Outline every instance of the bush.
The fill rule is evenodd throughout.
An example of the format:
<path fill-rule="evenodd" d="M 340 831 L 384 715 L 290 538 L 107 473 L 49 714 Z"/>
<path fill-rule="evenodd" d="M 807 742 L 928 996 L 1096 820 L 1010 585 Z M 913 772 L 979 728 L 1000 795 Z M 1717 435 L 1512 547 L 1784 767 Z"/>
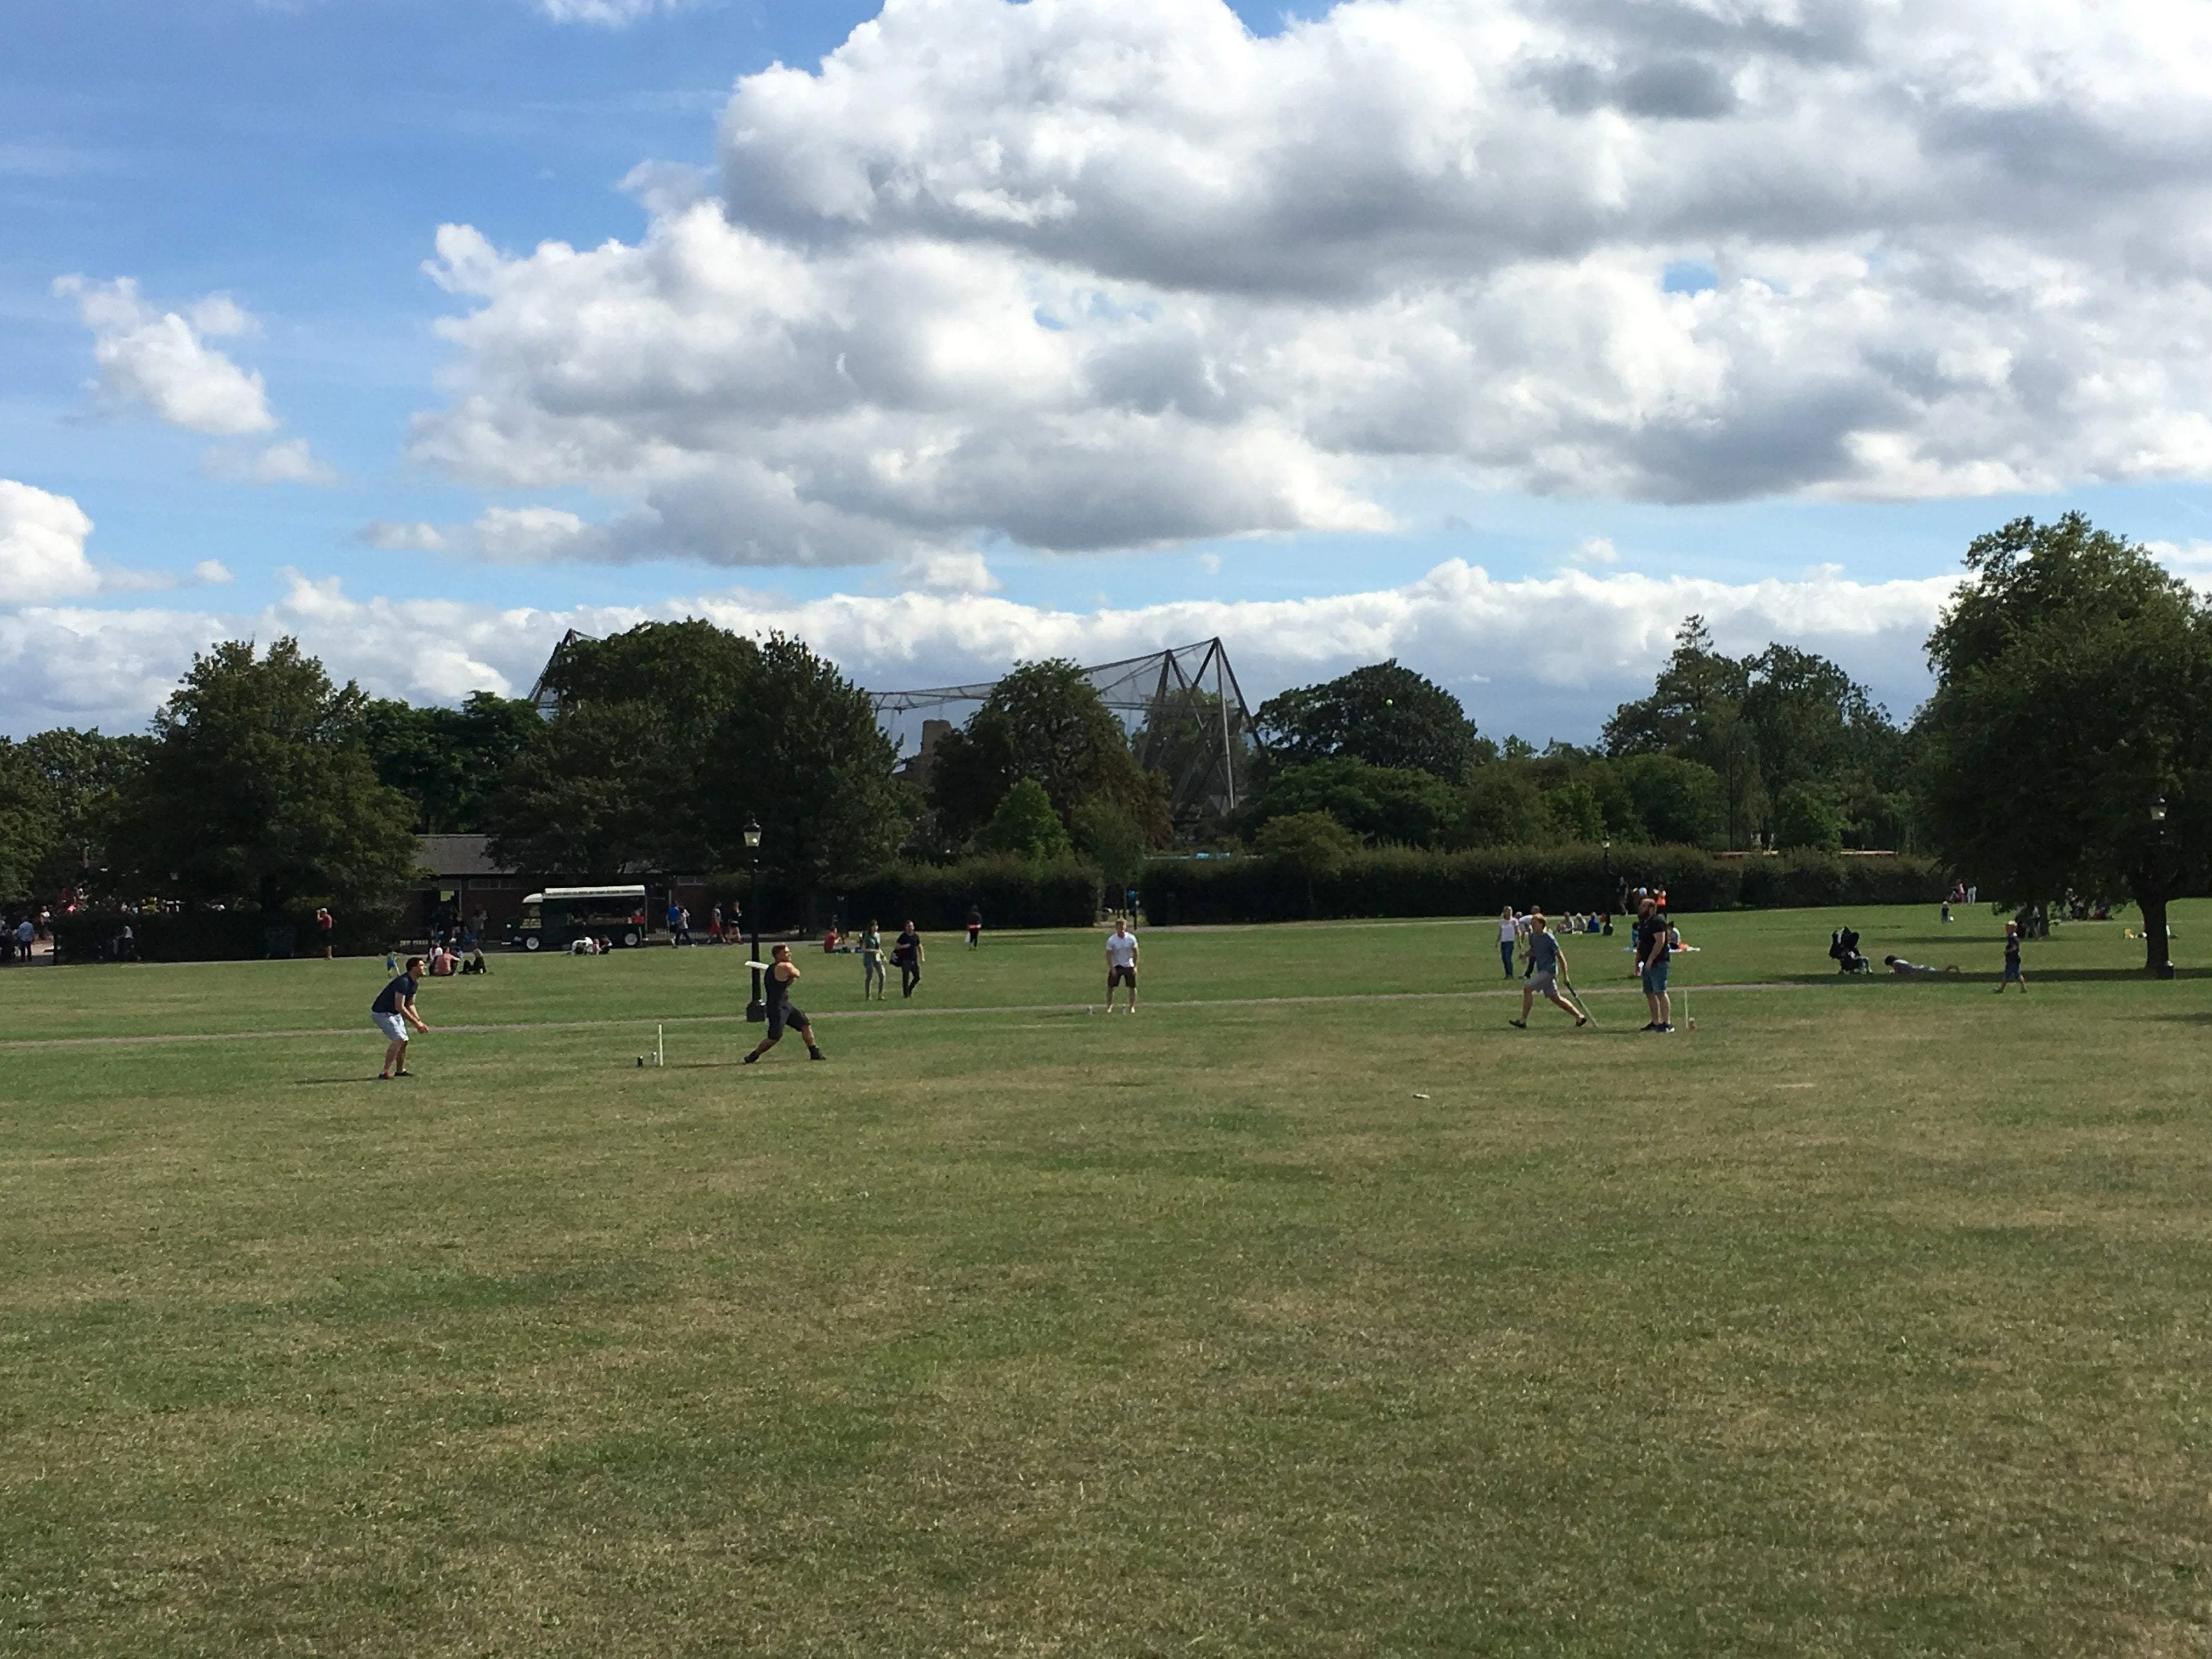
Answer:
<path fill-rule="evenodd" d="M 1601 848 L 1577 845 L 1438 853 L 1393 848 L 1355 853 L 1334 871 L 1307 879 L 1273 859 L 1157 860 L 1147 866 L 1142 886 L 1147 918 L 1153 925 L 1269 921 L 1319 917 L 1492 915 L 1504 905 L 1602 912 L 1615 907 L 1619 880 L 1665 887 L 1676 914 L 1730 908 L 1937 902 L 1948 887 L 1948 878 L 1929 860 L 1905 858 L 1856 859 L 1803 854 L 1787 859 L 1723 858 L 1692 847 L 1637 847 L 1607 862 Z"/>
<path fill-rule="evenodd" d="M 1066 860 L 1073 851 L 1066 829 L 1043 786 L 1031 778 L 1023 778 L 1013 784 L 1000 802 L 993 816 L 976 838 L 979 847 L 988 852 L 1013 854 L 1034 860 Z"/>
<path fill-rule="evenodd" d="M 70 963 L 104 961 L 104 947 L 128 926 L 132 930 L 135 959 L 157 963 L 246 960 L 319 954 L 321 942 L 312 907 L 301 907 L 272 917 L 252 908 L 127 914 L 116 910 L 83 911 L 57 916 L 52 926 L 58 959 Z M 353 909 L 338 910 L 332 938 L 334 951 L 341 956 L 374 956 L 392 947 L 401 935 L 398 912 Z"/>
<path fill-rule="evenodd" d="M 1842 817 L 1816 791 L 1802 783 L 1785 788 L 1777 803 L 1774 816 L 1774 839 L 1777 848 L 1786 850 L 1805 849 L 1835 853 L 1843 847 L 1844 823 Z"/>
<path fill-rule="evenodd" d="M 842 913 L 848 924 L 856 927 L 874 918 L 890 929 L 911 918 L 925 931 L 950 931 L 963 927 L 970 905 L 981 910 L 988 927 L 1091 927 L 1097 917 L 1101 880 L 1095 868 L 1071 859 L 1047 861 L 1001 854 L 943 866 L 900 864 L 853 883 L 846 890 Z"/>

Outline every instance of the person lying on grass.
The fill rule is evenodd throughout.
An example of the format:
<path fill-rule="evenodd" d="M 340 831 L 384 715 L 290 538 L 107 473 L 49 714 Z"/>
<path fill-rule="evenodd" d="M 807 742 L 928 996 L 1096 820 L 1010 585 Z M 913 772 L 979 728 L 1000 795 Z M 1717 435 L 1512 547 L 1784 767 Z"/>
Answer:
<path fill-rule="evenodd" d="M 1948 964 L 1940 969 L 1931 966 L 1914 963 L 1895 955 L 1885 956 L 1884 962 L 1893 975 L 1909 977 L 1934 977 L 1941 974 L 1958 975 L 1962 970 L 1955 964 Z"/>
<path fill-rule="evenodd" d="M 1588 1022 L 1588 1016 L 1558 993 L 1557 980 L 1568 970 L 1564 951 L 1556 936 L 1550 933 L 1544 914 L 1539 909 L 1532 912 L 1529 920 L 1529 972 L 1523 988 L 1523 1004 L 1520 1018 L 1509 1020 L 1510 1025 L 1525 1030 L 1534 999 L 1539 992 L 1574 1018 L 1577 1029 Z"/>
<path fill-rule="evenodd" d="M 425 963 L 422 957 L 409 957 L 402 973 L 388 983 L 372 1005 L 373 1023 L 389 1039 L 380 1080 L 413 1075 L 405 1066 L 410 1024 L 416 1031 L 427 1032 L 428 1028 L 416 1012 L 414 1000 Z"/>

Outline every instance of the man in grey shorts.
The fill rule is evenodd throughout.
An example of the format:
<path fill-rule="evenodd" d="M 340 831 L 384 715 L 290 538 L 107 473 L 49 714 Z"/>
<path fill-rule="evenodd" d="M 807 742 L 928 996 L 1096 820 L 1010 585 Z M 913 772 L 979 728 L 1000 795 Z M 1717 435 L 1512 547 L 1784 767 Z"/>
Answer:
<path fill-rule="evenodd" d="M 1577 1028 L 1588 1023 L 1588 1016 L 1560 995 L 1557 988 L 1558 978 L 1567 970 L 1566 960 L 1558 938 L 1550 932 L 1541 909 L 1532 911 L 1529 917 L 1529 972 L 1523 987 L 1523 1004 L 1520 1017 L 1508 1022 L 1516 1028 L 1526 1030 L 1534 996 L 1540 993 L 1573 1018 Z"/>
<path fill-rule="evenodd" d="M 405 1065 L 411 1027 L 416 1031 L 427 1031 L 428 1027 L 416 1013 L 414 1002 L 425 963 L 421 957 L 410 957 L 401 974 L 388 983 L 372 1005 L 372 1022 L 388 1040 L 380 1080 L 413 1076 Z"/>

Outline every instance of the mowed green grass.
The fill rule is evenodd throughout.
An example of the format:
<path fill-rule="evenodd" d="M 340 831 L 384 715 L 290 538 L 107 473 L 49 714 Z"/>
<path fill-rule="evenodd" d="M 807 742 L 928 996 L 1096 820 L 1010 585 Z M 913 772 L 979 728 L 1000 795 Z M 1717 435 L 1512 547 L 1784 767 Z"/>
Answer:
<path fill-rule="evenodd" d="M 1098 939 L 1066 933 L 936 942 L 917 1003 L 860 1018 L 855 962 L 800 957 L 830 1064 L 810 1066 L 796 1042 L 744 1070 L 741 951 L 516 961 L 423 996 L 433 1033 L 409 1083 L 374 1084 L 374 962 L 0 971 L 0 1652 L 33 1654 L 2182 1654 L 2207 1650 L 2212 1334 L 2209 904 L 2178 913 L 2182 979 L 2145 985 L 2118 927 L 2077 927 L 2029 948 L 2030 995 L 1995 997 L 1992 919 L 1860 912 L 1866 945 L 1979 974 L 1925 985 L 1835 979 L 1824 913 L 1689 918 L 1676 983 L 1776 987 L 1691 993 L 1698 1031 L 1644 1037 L 1620 939 L 1570 945 L 1601 1029 L 1512 1030 L 1486 923 L 1376 924 L 1149 933 L 1144 1012 L 1102 1018 Z M 295 1035 L 113 1044 L 53 1039 L 227 1031 Z M 665 1020 L 670 1066 L 635 1066 Z"/>

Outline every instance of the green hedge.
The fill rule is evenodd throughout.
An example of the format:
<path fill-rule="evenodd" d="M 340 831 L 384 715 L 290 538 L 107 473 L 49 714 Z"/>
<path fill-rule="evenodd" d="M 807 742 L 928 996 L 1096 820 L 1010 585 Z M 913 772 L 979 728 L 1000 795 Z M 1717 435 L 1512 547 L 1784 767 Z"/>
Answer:
<path fill-rule="evenodd" d="M 52 924 L 58 957 L 65 963 L 104 962 L 103 946 L 130 926 L 137 960 L 159 963 L 260 959 L 273 956 L 319 954 L 320 937 L 311 907 L 272 918 L 255 910 L 241 909 L 131 914 L 111 910 L 80 912 L 58 916 Z M 398 912 L 338 911 L 332 946 L 339 956 L 380 955 L 399 938 Z"/>
<path fill-rule="evenodd" d="M 859 928 L 873 918 L 890 931 L 909 918 L 926 932 L 963 928 L 970 906 L 979 908 L 988 928 L 1027 928 L 1091 926 L 1097 918 L 1101 879 L 1096 869 L 1079 860 L 1033 861 L 1010 855 L 972 860 L 945 866 L 896 865 L 847 887 L 840 909 L 848 928 Z"/>
<path fill-rule="evenodd" d="M 1931 861 L 1916 858 L 1848 858 L 1812 854 L 1724 859 L 1693 847 L 1636 847 L 1607 854 L 1597 847 L 1485 848 L 1454 853 L 1382 848 L 1358 854 L 1338 872 L 1309 884 L 1269 860 L 1255 857 L 1148 863 L 1139 883 L 1146 919 L 1156 926 L 1369 916 L 1425 916 L 1494 914 L 1504 906 L 1601 912 L 1613 908 L 1620 880 L 1666 888 L 1674 912 L 1938 902 L 1949 881 Z"/>

